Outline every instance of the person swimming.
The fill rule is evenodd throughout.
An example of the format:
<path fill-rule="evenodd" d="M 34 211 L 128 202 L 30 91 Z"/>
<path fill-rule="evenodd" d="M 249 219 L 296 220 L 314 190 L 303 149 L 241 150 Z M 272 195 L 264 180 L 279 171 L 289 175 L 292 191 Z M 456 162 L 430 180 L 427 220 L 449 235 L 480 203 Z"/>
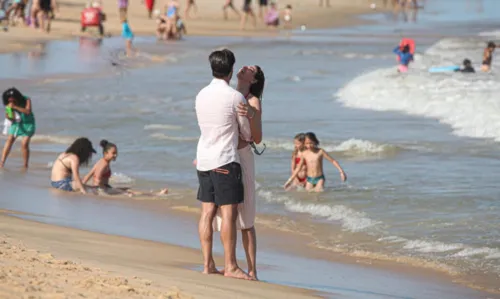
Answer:
<path fill-rule="evenodd" d="M 393 51 L 394 53 L 398 55 L 399 61 L 398 72 L 399 72 L 403 73 L 408 71 L 408 67 L 410 62 L 413 61 L 413 54 L 411 54 L 409 45 L 406 45 L 402 47 L 401 46 L 397 46 Z"/>
<path fill-rule="evenodd" d="M 455 72 L 470 73 L 475 73 L 475 69 L 472 66 L 472 64 L 470 60 L 468 59 L 464 59 L 463 64 L 463 68 L 462 68 L 455 70 Z"/>
<path fill-rule="evenodd" d="M 496 47 L 497 47 L 495 43 L 493 41 L 489 41 L 491 42 L 488 42 L 487 47 L 484 49 L 483 58 L 481 70 L 484 72 L 486 72 L 490 71 L 494 52 Z"/>
<path fill-rule="evenodd" d="M 336 160 L 331 157 L 327 152 L 319 147 L 319 141 L 314 133 L 309 132 L 305 134 L 305 142 L 304 144 L 306 149 L 302 153 L 301 158 L 302 158 L 291 177 L 287 181 L 284 186 L 286 190 L 298 175 L 301 170 L 303 165 L 307 162 L 306 190 L 310 191 L 321 192 L 324 190 L 325 178 L 323 170 L 323 159 L 325 158 L 337 168 L 340 174 L 342 181 L 346 181 L 347 177 L 344 171 Z"/>

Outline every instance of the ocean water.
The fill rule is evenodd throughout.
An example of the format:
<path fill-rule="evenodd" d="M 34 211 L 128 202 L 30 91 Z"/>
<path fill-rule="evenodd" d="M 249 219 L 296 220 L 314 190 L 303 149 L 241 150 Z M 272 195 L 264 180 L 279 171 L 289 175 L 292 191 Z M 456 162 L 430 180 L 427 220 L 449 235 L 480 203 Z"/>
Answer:
<path fill-rule="evenodd" d="M 472 74 L 449 73 L 429 74 L 428 67 L 460 64 L 465 57 L 471 59 L 478 72 L 485 42 L 500 38 L 493 12 L 500 9 L 497 1 L 427 1 L 414 22 L 397 21 L 383 14 L 366 17 L 380 22 L 376 25 L 334 30 L 312 30 L 272 39 L 192 37 L 178 44 L 156 44 L 153 38 L 138 39 L 138 46 L 145 54 L 134 60 L 125 60 L 119 55 L 120 40 L 65 42 L 49 43 L 39 55 L 5 55 L 0 58 L 1 65 L 10 61 L 9 72 L 2 72 L 0 87 L 8 86 L 13 78 L 23 83 L 21 90 L 33 98 L 38 131 L 33 141 L 33 170 L 28 181 L 39 188 L 47 188 L 50 166 L 54 158 L 79 136 L 91 137 L 96 147 L 103 137 L 119 146 L 119 158 L 113 165 L 113 182 L 145 189 L 169 186 L 174 196 L 162 199 L 164 206 L 197 206 L 194 196 L 197 184 L 193 161 L 199 133 L 194 112 L 194 99 L 196 92 L 211 81 L 207 55 L 215 48 L 228 47 L 236 54 L 237 66 L 256 64 L 262 67 L 266 76 L 263 111 L 265 154 L 256 157 L 258 225 L 311 237 L 311 250 L 341 253 L 361 258 L 398 262 L 445 272 L 470 286 L 499 291 L 500 271 L 500 193 L 497 186 L 500 175 L 500 142 L 499 59 L 494 59 L 492 72 Z M 342 184 L 334 166 L 325 165 L 327 188 L 325 193 L 285 192 L 281 186 L 290 174 L 290 159 L 295 133 L 315 131 L 323 148 L 339 161 L 348 175 L 348 181 Z M 417 53 L 409 74 L 397 75 L 392 50 L 402 36 L 416 36 Z M 2 180 L 16 169 L 20 156 L 13 155 L 2 175 Z"/>

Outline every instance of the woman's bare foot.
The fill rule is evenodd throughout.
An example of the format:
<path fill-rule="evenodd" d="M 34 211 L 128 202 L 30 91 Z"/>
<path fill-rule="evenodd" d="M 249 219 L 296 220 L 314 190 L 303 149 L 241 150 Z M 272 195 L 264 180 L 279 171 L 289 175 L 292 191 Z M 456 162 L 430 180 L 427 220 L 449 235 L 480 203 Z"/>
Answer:
<path fill-rule="evenodd" d="M 215 262 L 212 258 L 212 261 L 210 261 L 208 266 L 205 266 L 203 271 L 201 272 L 204 274 L 221 274 L 223 275 L 224 273 L 218 270 L 215 265 Z"/>
<path fill-rule="evenodd" d="M 237 267 L 234 269 L 225 269 L 224 272 L 224 276 L 238 279 L 249 280 L 254 280 L 254 279 L 244 272 L 241 268 Z"/>
<path fill-rule="evenodd" d="M 253 280 L 258 281 L 257 275 L 256 272 L 252 271 L 249 271 L 248 274 L 252 279 Z"/>

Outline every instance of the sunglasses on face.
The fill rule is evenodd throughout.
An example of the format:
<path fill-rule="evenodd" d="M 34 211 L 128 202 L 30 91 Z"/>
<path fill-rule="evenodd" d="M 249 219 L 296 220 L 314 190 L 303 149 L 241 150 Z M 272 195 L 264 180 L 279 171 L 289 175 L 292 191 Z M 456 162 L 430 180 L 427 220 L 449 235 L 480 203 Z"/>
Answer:
<path fill-rule="evenodd" d="M 256 145 L 254 144 L 256 143 L 251 142 L 250 145 L 252 147 L 255 154 L 260 156 L 261 155 L 263 154 L 266 148 L 266 144 L 264 143 L 263 142 L 263 147 L 262 151 L 260 151 L 258 150 Z"/>

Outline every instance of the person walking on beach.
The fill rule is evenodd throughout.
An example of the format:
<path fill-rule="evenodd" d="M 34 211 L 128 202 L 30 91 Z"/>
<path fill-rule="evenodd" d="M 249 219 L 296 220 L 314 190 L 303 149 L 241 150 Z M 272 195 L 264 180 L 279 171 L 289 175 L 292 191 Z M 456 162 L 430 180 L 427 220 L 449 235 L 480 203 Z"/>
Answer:
<path fill-rule="evenodd" d="M 214 274 L 221 273 L 217 270 L 212 254 L 213 230 L 213 222 L 218 208 L 222 216 L 221 238 L 224 249 L 224 276 L 248 280 L 253 279 L 238 266 L 236 258 L 236 221 L 238 213 L 238 205 L 244 201 L 244 194 L 242 178 L 242 173 L 238 151 L 238 143 L 240 135 L 244 141 L 251 141 L 251 130 L 248 118 L 237 114 L 238 104 L 246 104 L 246 100 L 242 94 L 229 86 L 233 73 L 235 58 L 231 51 L 225 49 L 212 52 L 209 57 L 213 78 L 210 84 L 203 88 L 196 97 L 195 107 L 198 123 L 201 133 L 197 148 L 196 163 L 199 186 L 197 199 L 201 202 L 202 210 L 199 223 L 199 235 L 204 261 L 204 274 Z"/>
<path fill-rule="evenodd" d="M 22 146 L 21 146 L 24 162 L 24 168 L 27 169 L 29 164 L 30 150 L 29 146 L 30 144 L 31 138 L 35 133 L 36 129 L 34 113 L 33 114 L 31 99 L 25 96 L 16 88 L 13 87 L 8 89 L 2 94 L 3 104 L 11 110 L 14 117 L 7 117 L 12 120 L 12 122 L 8 131 L 8 138 L 5 144 L 0 162 L 0 168 L 3 168 L 7 158 L 9 156 L 12 146 L 17 138 L 18 137 L 22 137 Z"/>

